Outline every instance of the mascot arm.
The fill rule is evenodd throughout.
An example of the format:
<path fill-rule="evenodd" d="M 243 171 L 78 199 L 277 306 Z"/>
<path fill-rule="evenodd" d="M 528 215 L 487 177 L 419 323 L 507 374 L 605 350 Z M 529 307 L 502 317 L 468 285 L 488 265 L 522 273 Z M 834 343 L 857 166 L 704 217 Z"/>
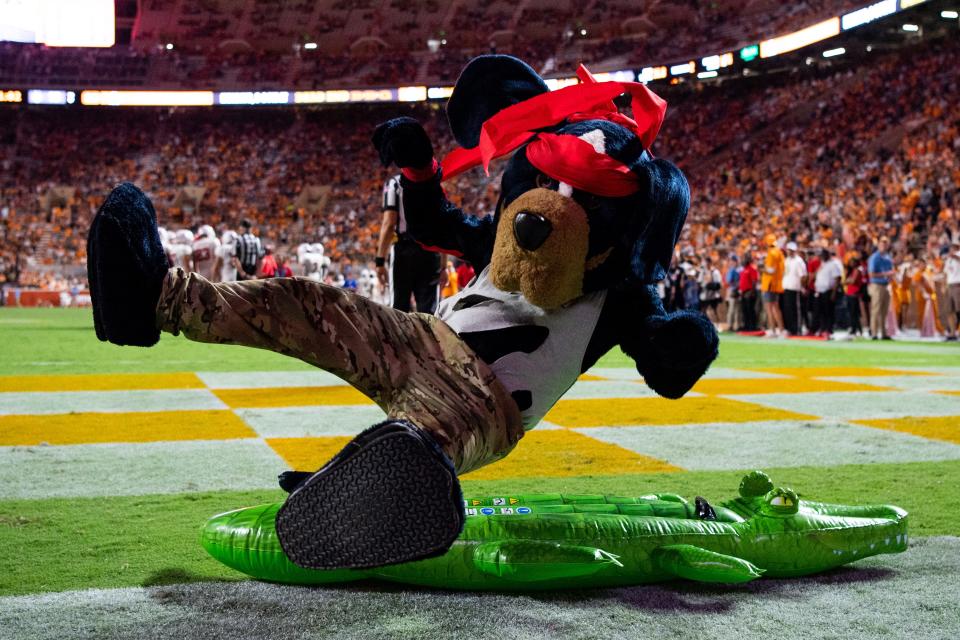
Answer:
<path fill-rule="evenodd" d="M 660 395 L 670 398 L 681 398 L 706 371 L 718 354 L 719 338 L 713 325 L 703 314 L 688 311 L 666 312 L 655 285 L 642 285 L 613 292 L 619 299 L 619 343 L 623 351 L 636 362 L 637 370 L 644 378 L 647 385 Z"/>
<path fill-rule="evenodd" d="M 495 237 L 495 225 L 492 217 L 480 218 L 466 214 L 447 199 L 440 185 L 441 172 L 435 158 L 431 141 L 420 123 L 408 116 L 385 121 L 376 128 L 372 141 L 384 166 L 396 165 L 401 168 L 404 212 L 408 231 L 416 241 L 428 249 L 445 252 L 468 260 L 478 272 L 489 263 Z"/>
<path fill-rule="evenodd" d="M 489 264 L 492 253 L 495 235 L 495 224 L 492 216 L 481 218 L 464 213 L 446 198 L 440 185 L 439 171 L 430 179 L 420 183 L 402 176 L 403 203 L 408 232 L 422 245 L 429 249 L 442 251 L 469 261 L 476 271 L 480 271 Z"/>

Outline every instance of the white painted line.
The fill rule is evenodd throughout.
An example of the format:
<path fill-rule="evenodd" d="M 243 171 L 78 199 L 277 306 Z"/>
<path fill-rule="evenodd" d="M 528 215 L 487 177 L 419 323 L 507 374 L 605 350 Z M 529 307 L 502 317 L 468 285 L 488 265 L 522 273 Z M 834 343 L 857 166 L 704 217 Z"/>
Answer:
<path fill-rule="evenodd" d="M 265 489 L 276 487 L 276 475 L 289 467 L 263 440 L 252 438 L 239 440 L 17 447 L 0 447 L 0 499 L 34 499 L 61 497 L 138 495 L 226 490 Z"/>
<path fill-rule="evenodd" d="M 960 446 L 907 434 L 832 421 L 768 421 L 754 423 L 689 425 L 666 427 L 611 427 L 576 429 L 581 433 L 644 455 L 652 456 L 688 470 L 723 470 L 802 466 L 828 466 L 836 465 L 926 461 L 960 460 Z"/>
<path fill-rule="evenodd" d="M 944 375 L 922 376 L 917 375 L 897 376 L 870 376 L 848 377 L 836 377 L 818 378 L 823 380 L 889 387 L 897 389 L 912 391 L 947 391 L 960 390 L 960 375 L 954 376 Z"/>
<path fill-rule="evenodd" d="M 787 379 L 792 376 L 782 374 L 721 367 L 711 367 L 702 378 L 707 379 Z M 595 367 L 586 373 L 616 380 L 643 380 L 634 367 L 613 368 Z"/>
<path fill-rule="evenodd" d="M 199 372 L 195 374 L 211 389 L 264 388 L 319 386 L 341 386 L 348 383 L 331 373 L 317 369 L 305 371 L 274 371 L 252 372 Z"/>
<path fill-rule="evenodd" d="M 577 381 L 561 398 L 566 399 L 594 399 L 617 398 L 644 398 L 657 397 L 656 393 L 640 381 L 622 380 L 610 380 L 608 381 Z M 700 395 L 693 393 L 689 393 L 688 396 Z"/>
<path fill-rule="evenodd" d="M 383 411 L 375 405 L 327 406 L 239 409 L 234 411 L 263 438 L 337 436 L 354 436 L 373 424 L 383 421 L 386 417 Z"/>
<path fill-rule="evenodd" d="M 0 415 L 27 415 L 60 414 L 79 412 L 146 412 L 227 409 L 226 405 L 207 389 L 181 389 L 176 390 L 73 391 L 69 392 L 14 392 L 0 393 Z"/>
<path fill-rule="evenodd" d="M 911 417 L 960 416 L 960 396 L 948 396 L 915 391 L 896 392 L 841 392 L 819 393 L 767 394 L 728 396 L 732 399 L 800 413 L 808 413 L 813 411 L 822 416 L 842 420 Z"/>

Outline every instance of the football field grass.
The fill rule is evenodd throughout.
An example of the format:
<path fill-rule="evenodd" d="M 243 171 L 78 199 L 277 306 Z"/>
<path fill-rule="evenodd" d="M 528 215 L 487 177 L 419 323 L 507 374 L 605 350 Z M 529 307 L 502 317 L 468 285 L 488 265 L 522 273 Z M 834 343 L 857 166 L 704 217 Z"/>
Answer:
<path fill-rule="evenodd" d="M 786 341 L 723 336 L 719 358 L 706 377 L 681 401 L 656 398 L 621 353 L 611 353 L 581 379 L 507 459 L 463 477 L 465 493 L 555 492 L 636 495 L 665 491 L 717 500 L 734 497 L 742 472 L 758 467 L 807 498 L 840 503 L 894 503 L 910 511 L 911 547 L 904 555 L 875 557 L 821 576 L 721 587 L 679 582 L 625 589 L 535 594 L 477 594 L 431 591 L 377 583 L 331 588 L 288 587 L 254 582 L 210 559 L 197 542 L 199 526 L 213 513 L 284 498 L 274 479 L 285 468 L 317 469 L 356 433 L 383 417 L 378 407 L 335 377 L 288 358 L 258 350 L 194 343 L 168 335 L 153 349 L 119 348 L 96 341 L 88 310 L 0 309 L 0 639 L 55 638 L 660 638 L 960 637 L 960 348 L 956 344 Z"/>

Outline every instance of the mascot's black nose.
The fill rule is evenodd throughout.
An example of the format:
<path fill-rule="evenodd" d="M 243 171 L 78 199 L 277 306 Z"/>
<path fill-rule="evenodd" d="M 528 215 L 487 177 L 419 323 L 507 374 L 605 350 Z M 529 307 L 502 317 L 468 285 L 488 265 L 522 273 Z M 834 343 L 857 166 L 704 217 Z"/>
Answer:
<path fill-rule="evenodd" d="M 546 240 L 552 231 L 552 224 L 545 218 L 537 214 L 525 212 L 519 212 L 514 219 L 514 232 L 518 245 L 522 248 L 529 251 L 533 251 L 540 247 Z"/>

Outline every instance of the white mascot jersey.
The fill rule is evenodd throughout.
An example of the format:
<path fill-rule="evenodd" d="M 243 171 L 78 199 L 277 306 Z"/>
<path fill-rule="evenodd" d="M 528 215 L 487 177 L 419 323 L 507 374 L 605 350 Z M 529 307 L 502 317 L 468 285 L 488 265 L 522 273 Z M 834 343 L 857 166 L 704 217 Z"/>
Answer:
<path fill-rule="evenodd" d="M 545 310 L 530 303 L 522 294 L 501 291 L 491 283 L 488 265 L 468 286 L 440 303 L 437 316 L 462 337 L 474 333 L 477 340 L 485 336 L 495 338 L 496 334 L 513 331 L 521 327 L 528 339 L 513 338 L 514 347 L 498 355 L 493 362 L 486 362 L 508 392 L 518 401 L 524 426 L 528 430 L 536 426 L 546 413 L 577 379 L 589 343 L 599 318 L 607 292 L 601 291 L 583 295 L 555 310 Z"/>

